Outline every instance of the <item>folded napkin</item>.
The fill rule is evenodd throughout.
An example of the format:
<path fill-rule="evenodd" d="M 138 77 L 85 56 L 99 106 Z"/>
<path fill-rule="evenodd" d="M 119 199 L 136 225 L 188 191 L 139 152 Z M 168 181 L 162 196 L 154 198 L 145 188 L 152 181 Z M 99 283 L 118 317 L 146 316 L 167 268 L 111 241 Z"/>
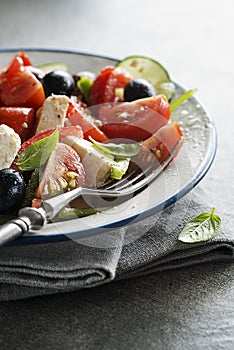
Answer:
<path fill-rule="evenodd" d="M 7 246 L 0 248 L 0 301 L 20 299 L 41 295 L 72 291 L 83 288 L 92 287 L 112 281 L 141 275 L 167 269 L 171 269 L 203 262 L 225 260 L 232 260 L 234 256 L 234 234 L 231 228 L 233 219 L 226 210 L 216 210 L 222 218 L 222 226 L 218 237 L 208 242 L 196 244 L 183 244 L 177 240 L 179 233 L 185 224 L 194 216 L 212 209 L 200 200 L 208 196 L 201 187 L 197 187 L 195 190 L 173 205 L 159 213 L 130 226 L 119 228 L 98 236 L 77 241 L 68 240 L 63 242 L 50 243 Z"/>

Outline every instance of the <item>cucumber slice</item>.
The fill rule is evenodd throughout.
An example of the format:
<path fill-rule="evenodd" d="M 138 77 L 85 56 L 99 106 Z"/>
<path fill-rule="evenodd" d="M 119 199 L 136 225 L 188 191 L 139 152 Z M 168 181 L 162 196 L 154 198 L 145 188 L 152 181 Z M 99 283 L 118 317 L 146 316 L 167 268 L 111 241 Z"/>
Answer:
<path fill-rule="evenodd" d="M 161 64 L 155 60 L 145 56 L 129 56 L 116 64 L 116 67 L 122 67 L 126 69 L 130 73 L 134 79 L 141 78 L 145 79 L 151 83 L 159 94 L 163 93 L 169 100 L 173 97 L 175 89 L 173 82 L 171 82 L 169 74 L 165 68 Z"/>
<path fill-rule="evenodd" d="M 111 171 L 111 175 L 110 173 L 111 178 L 118 180 L 120 180 L 122 177 L 127 171 L 129 166 L 130 160 L 130 158 L 126 158 L 128 159 L 119 159 L 115 160 L 112 164 Z"/>
<path fill-rule="evenodd" d="M 66 71 L 68 70 L 68 66 L 64 63 L 45 63 L 47 64 L 38 65 L 37 68 L 38 68 L 44 72 L 46 74 L 56 70 L 61 70 Z"/>
<path fill-rule="evenodd" d="M 157 89 L 157 93 L 160 94 L 164 94 L 167 98 L 169 102 L 171 101 L 175 93 L 175 85 L 174 83 L 170 81 L 171 82 L 165 82 L 158 85 Z"/>

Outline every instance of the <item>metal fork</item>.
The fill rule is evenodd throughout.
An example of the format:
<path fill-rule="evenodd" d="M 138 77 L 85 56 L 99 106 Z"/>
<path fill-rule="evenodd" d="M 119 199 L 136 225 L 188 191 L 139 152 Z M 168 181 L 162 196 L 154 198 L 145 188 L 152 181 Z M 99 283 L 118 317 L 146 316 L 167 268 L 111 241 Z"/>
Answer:
<path fill-rule="evenodd" d="M 108 183 L 101 188 L 90 188 L 80 187 L 52 198 L 43 201 L 43 206 L 38 209 L 29 207 L 22 208 L 18 214 L 18 218 L 12 220 L 0 227 L 0 246 L 5 244 L 21 236 L 31 230 L 40 230 L 47 222 L 55 217 L 59 212 L 61 210 L 71 202 L 79 197 L 97 198 L 96 199 L 104 198 L 108 201 L 117 199 L 122 202 L 132 197 L 136 193 L 142 190 L 159 176 L 172 160 L 179 147 L 180 141 L 178 141 L 166 159 L 159 165 L 155 166 L 156 162 L 152 162 L 147 168 L 140 172 L 135 169 L 127 175 L 121 180 L 117 180 L 113 183 Z M 109 207 L 112 204 L 111 201 Z"/>

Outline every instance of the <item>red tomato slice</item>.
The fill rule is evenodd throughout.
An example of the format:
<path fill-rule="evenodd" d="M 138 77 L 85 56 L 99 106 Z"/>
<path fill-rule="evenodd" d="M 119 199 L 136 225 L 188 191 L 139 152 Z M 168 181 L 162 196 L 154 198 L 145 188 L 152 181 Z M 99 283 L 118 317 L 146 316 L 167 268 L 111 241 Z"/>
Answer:
<path fill-rule="evenodd" d="M 31 136 L 34 130 L 35 118 L 34 108 L 8 107 L 0 107 L 0 124 L 5 124 L 12 128 L 17 133 L 18 133 L 21 138 L 22 141 L 26 140 L 27 138 Z"/>
<path fill-rule="evenodd" d="M 88 140 L 90 135 L 92 137 L 97 141 L 102 142 L 109 140 L 108 139 L 104 133 L 95 125 L 94 120 L 87 112 L 82 105 L 73 101 L 70 101 L 69 107 L 67 113 L 67 117 L 70 124 L 74 126 L 79 125 L 83 131 L 84 137 L 84 138 Z"/>
<path fill-rule="evenodd" d="M 115 67 L 109 66 L 101 70 L 99 74 L 92 84 L 89 96 L 89 101 L 90 105 L 95 105 L 110 102 L 116 102 L 121 100 L 116 94 L 116 88 L 125 88 L 126 84 L 133 79 L 129 73 L 125 69 L 121 67 Z"/>
<path fill-rule="evenodd" d="M 43 201 L 41 200 L 43 199 L 34 198 L 32 201 L 32 207 L 35 208 L 39 209 L 41 206 Z"/>
<path fill-rule="evenodd" d="M 99 113 L 99 118 L 102 122 L 101 130 L 110 138 L 123 138 L 138 141 L 146 140 L 160 128 L 167 123 L 170 117 L 170 106 L 168 101 L 164 95 L 158 95 L 151 97 L 137 100 L 129 103 L 129 102 L 118 104 L 113 107 L 107 105 L 100 108 Z"/>
<path fill-rule="evenodd" d="M 63 139 L 68 136 L 75 136 L 79 138 L 83 138 L 83 133 L 82 128 L 78 125 L 70 125 L 72 126 L 68 126 L 59 128 L 59 140 L 61 143 Z"/>
<path fill-rule="evenodd" d="M 183 134 L 179 126 L 176 122 L 171 123 L 173 124 L 168 124 L 159 129 L 156 133 L 142 143 L 142 146 L 149 150 L 156 156 L 157 160 L 161 163 L 166 159 L 169 154 L 173 149 L 179 140 L 179 146 L 177 151 L 173 158 L 175 158 L 178 153 L 180 148 L 181 148 L 183 141 Z"/>
<path fill-rule="evenodd" d="M 71 189 L 73 189 L 77 187 L 84 186 L 85 182 L 85 172 L 79 156 L 77 152 L 71 147 L 67 145 L 59 142 L 49 158 L 43 175 L 39 184 L 39 186 L 36 192 L 36 197 L 44 199 L 52 197 Z"/>
<path fill-rule="evenodd" d="M 21 57 L 23 61 L 24 66 L 32 66 L 32 65 L 31 61 L 27 55 L 24 51 L 19 51 L 21 52 L 18 52 L 16 56 Z"/>
<path fill-rule="evenodd" d="M 29 107 L 37 109 L 42 106 L 45 99 L 45 95 L 43 87 L 41 83 L 26 67 L 25 69 L 23 58 L 19 56 L 15 56 L 11 62 L 8 68 L 1 72 L 0 77 L 0 99 L 3 105 L 8 106 Z"/>

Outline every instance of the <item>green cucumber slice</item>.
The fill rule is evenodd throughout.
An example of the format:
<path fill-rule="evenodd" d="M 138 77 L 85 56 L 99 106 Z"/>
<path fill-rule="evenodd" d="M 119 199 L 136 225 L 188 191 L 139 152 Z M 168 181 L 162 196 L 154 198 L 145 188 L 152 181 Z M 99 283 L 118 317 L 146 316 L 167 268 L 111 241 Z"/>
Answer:
<path fill-rule="evenodd" d="M 145 79 L 151 83 L 159 94 L 163 93 L 170 101 L 174 94 L 175 88 L 173 83 L 170 79 L 169 73 L 167 71 L 159 62 L 151 58 L 144 56 L 130 56 L 125 58 L 116 64 L 116 67 L 122 67 L 126 69 L 130 73 L 134 79 L 141 78 Z"/>
<path fill-rule="evenodd" d="M 61 70 L 66 71 L 68 70 L 68 66 L 64 63 L 45 63 L 47 64 L 38 65 L 37 68 L 38 68 L 44 72 L 46 74 L 56 70 Z"/>
<path fill-rule="evenodd" d="M 112 164 L 110 177 L 117 180 L 120 180 L 125 173 L 127 172 L 129 166 L 130 160 L 130 158 L 120 159 L 115 160 Z"/>
<path fill-rule="evenodd" d="M 160 94 L 164 94 L 167 98 L 169 102 L 171 101 L 174 96 L 175 92 L 175 85 L 174 83 L 170 81 L 171 82 L 164 82 L 158 85 L 157 89 L 157 93 Z"/>

